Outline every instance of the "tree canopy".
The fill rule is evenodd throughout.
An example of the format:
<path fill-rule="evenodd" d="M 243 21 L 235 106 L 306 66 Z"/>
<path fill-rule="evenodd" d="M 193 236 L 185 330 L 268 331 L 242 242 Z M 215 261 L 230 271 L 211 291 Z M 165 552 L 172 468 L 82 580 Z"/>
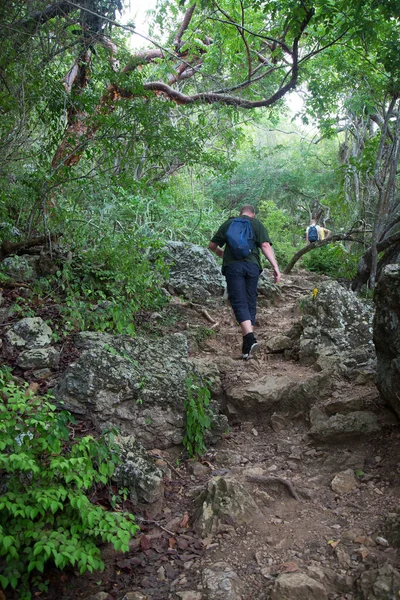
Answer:
<path fill-rule="evenodd" d="M 399 98 L 400 89 L 399 8 L 395 2 L 317 0 L 308 2 L 294 0 L 235 2 L 231 0 L 194 2 L 160 0 L 154 15 L 150 45 L 139 50 L 130 50 L 129 37 L 135 34 L 134 23 L 122 27 L 119 20 L 123 8 L 121 0 L 47 1 L 33 0 L 29 3 L 7 2 L 0 8 L 0 20 L 4 34 L 0 54 L 0 152 L 1 214 L 5 222 L 4 237 L 17 225 L 27 237 L 72 227 L 72 223 L 90 222 L 99 227 L 118 221 L 123 230 L 149 223 L 141 232 L 150 231 L 158 220 L 164 220 L 166 237 L 190 236 L 191 223 L 202 223 L 193 230 L 207 238 L 216 220 L 246 200 L 258 205 L 271 201 L 290 218 L 291 243 L 287 242 L 295 253 L 303 237 L 304 222 L 313 214 L 332 228 L 348 232 L 357 222 L 362 230 L 360 249 L 344 244 L 344 251 L 362 255 L 355 288 L 368 281 L 372 287 L 385 260 L 393 260 L 399 247 L 395 241 L 387 247 L 390 257 L 380 256 L 387 239 L 395 240 L 398 226 Z M 290 123 L 284 99 L 296 88 L 303 92 L 304 102 L 301 116 L 305 129 Z M 183 210 L 189 222 L 173 223 L 169 209 Z M 281 142 L 279 131 L 295 129 L 296 143 Z M 184 199 L 176 182 L 180 181 L 187 194 Z M 270 130 L 264 138 L 255 132 Z M 319 129 L 310 136 L 311 124 Z"/>

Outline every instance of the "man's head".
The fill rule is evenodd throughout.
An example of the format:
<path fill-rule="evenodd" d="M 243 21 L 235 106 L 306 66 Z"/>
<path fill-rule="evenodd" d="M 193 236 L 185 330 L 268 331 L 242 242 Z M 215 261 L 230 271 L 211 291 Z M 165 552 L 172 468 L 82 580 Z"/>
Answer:
<path fill-rule="evenodd" d="M 316 225 L 317 222 L 315 218 L 312 218 L 310 222 L 310 225 Z"/>
<path fill-rule="evenodd" d="M 255 215 L 255 210 L 253 206 L 249 205 L 244 205 L 246 206 L 243 206 L 240 212 L 240 215 L 245 215 L 250 217 L 254 217 Z"/>

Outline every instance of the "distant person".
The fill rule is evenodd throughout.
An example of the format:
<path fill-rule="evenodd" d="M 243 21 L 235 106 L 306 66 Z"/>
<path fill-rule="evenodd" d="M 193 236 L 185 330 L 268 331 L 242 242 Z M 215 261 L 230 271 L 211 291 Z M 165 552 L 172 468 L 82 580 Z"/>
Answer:
<path fill-rule="evenodd" d="M 306 230 L 306 240 L 307 244 L 321 240 L 329 238 L 332 232 L 328 229 L 318 225 L 315 219 L 312 219 L 309 225 Z"/>
<path fill-rule="evenodd" d="M 240 325 L 243 337 L 242 356 L 244 360 L 248 360 L 257 348 L 257 342 L 253 330 L 256 318 L 256 310 L 257 288 L 259 276 L 262 271 L 259 248 L 270 263 L 273 268 L 275 282 L 279 282 L 281 277 L 279 269 L 267 230 L 261 222 L 255 218 L 255 211 L 252 206 L 246 205 L 241 209 L 239 217 L 230 218 L 221 225 L 209 244 L 209 249 L 223 259 L 222 272 L 226 279 L 227 285 L 228 297 L 237 320 Z M 225 250 L 221 249 L 225 245 Z"/>

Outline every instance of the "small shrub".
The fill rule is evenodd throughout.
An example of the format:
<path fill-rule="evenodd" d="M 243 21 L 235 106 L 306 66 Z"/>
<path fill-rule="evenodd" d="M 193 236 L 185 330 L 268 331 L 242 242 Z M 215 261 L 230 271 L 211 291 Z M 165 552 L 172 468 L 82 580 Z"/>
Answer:
<path fill-rule="evenodd" d="M 66 411 L 59 412 L 47 396 L 40 398 L 16 385 L 4 368 L 0 374 L 0 585 L 5 589 L 9 587 L 16 589 L 21 600 L 31 598 L 30 585 L 34 581 L 37 586 L 46 565 L 50 563 L 61 569 L 71 565 L 81 573 L 105 568 L 97 545 L 98 541 L 111 542 L 116 550 L 127 551 L 130 539 L 138 529 L 132 515 L 104 511 L 101 507 L 91 504 L 86 494 L 97 484 L 106 484 L 113 473 L 118 460 L 117 448 L 110 434 L 97 441 L 90 435 L 70 442 L 68 425 L 72 418 Z"/>
<path fill-rule="evenodd" d="M 183 443 L 190 457 L 200 456 L 207 450 L 204 441 L 205 432 L 211 427 L 211 420 L 212 412 L 209 407 L 210 403 L 210 393 L 209 389 L 193 376 L 188 378 L 186 382 L 187 392 L 187 398 L 184 404 L 186 420 L 186 432 Z"/>
<path fill-rule="evenodd" d="M 216 335 L 215 330 L 212 329 L 201 325 L 195 329 L 194 336 L 194 337 L 196 341 L 200 347 L 204 347 L 204 343 L 209 339 L 215 338 Z"/>

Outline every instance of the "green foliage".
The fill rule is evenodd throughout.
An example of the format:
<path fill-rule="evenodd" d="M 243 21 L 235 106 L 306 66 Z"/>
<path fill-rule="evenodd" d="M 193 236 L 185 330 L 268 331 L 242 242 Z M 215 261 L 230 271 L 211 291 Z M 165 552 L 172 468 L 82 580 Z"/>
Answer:
<path fill-rule="evenodd" d="M 211 426 L 211 420 L 212 412 L 210 408 L 210 390 L 197 377 L 191 376 L 186 380 L 187 396 L 184 405 L 186 420 L 186 433 L 183 440 L 183 444 L 187 450 L 189 457 L 194 457 L 199 456 L 205 453 L 206 449 L 204 438 L 207 431 Z"/>
<path fill-rule="evenodd" d="M 71 565 L 81 573 L 104 568 L 97 545 L 100 541 L 112 543 L 116 550 L 127 551 L 130 538 L 138 530 L 132 515 L 108 512 L 90 502 L 86 494 L 95 486 L 107 484 L 118 461 L 118 451 L 111 434 L 96 441 L 91 435 L 70 441 L 68 425 L 72 417 L 66 412 L 59 412 L 47 396 L 39 398 L 15 384 L 7 370 L 0 370 L 0 475 L 0 584 L 5 590 L 8 586 L 18 591 L 20 600 L 31 598 L 30 584 L 35 581 L 45 585 L 41 578 L 46 566 L 52 564 L 61 569 Z"/>
<path fill-rule="evenodd" d="M 293 244 L 293 223 L 286 209 L 279 209 L 273 201 L 261 201 L 259 205 L 257 217 L 262 221 L 267 228 L 271 239 L 273 243 L 273 248 L 279 264 L 284 264 L 288 262 L 295 251 Z"/>
<path fill-rule="evenodd" d="M 194 335 L 195 339 L 200 346 L 208 339 L 213 338 L 217 337 L 216 336 L 215 330 L 212 329 L 201 325 L 196 328 L 195 331 Z"/>
<path fill-rule="evenodd" d="M 100 231 L 93 227 L 73 234 L 76 245 L 72 260 L 57 272 L 52 287 L 54 296 L 62 297 L 61 313 L 65 331 L 84 330 L 107 331 L 132 335 L 135 331 L 133 320 L 135 314 L 140 310 L 153 310 L 162 306 L 166 301 L 159 282 L 165 278 L 167 271 L 163 258 L 159 251 L 160 241 L 154 237 L 141 235 L 134 231 L 111 231 L 107 224 L 104 231 Z M 48 292 L 45 282 L 41 294 Z M 93 231 L 97 234 L 95 238 Z"/>
<path fill-rule="evenodd" d="M 355 274 L 360 256 L 357 254 L 351 254 L 342 243 L 334 243 L 321 248 L 317 248 L 306 254 L 303 258 L 303 266 L 308 270 L 325 274 L 335 278 L 340 277 L 344 277 L 350 280 Z"/>

